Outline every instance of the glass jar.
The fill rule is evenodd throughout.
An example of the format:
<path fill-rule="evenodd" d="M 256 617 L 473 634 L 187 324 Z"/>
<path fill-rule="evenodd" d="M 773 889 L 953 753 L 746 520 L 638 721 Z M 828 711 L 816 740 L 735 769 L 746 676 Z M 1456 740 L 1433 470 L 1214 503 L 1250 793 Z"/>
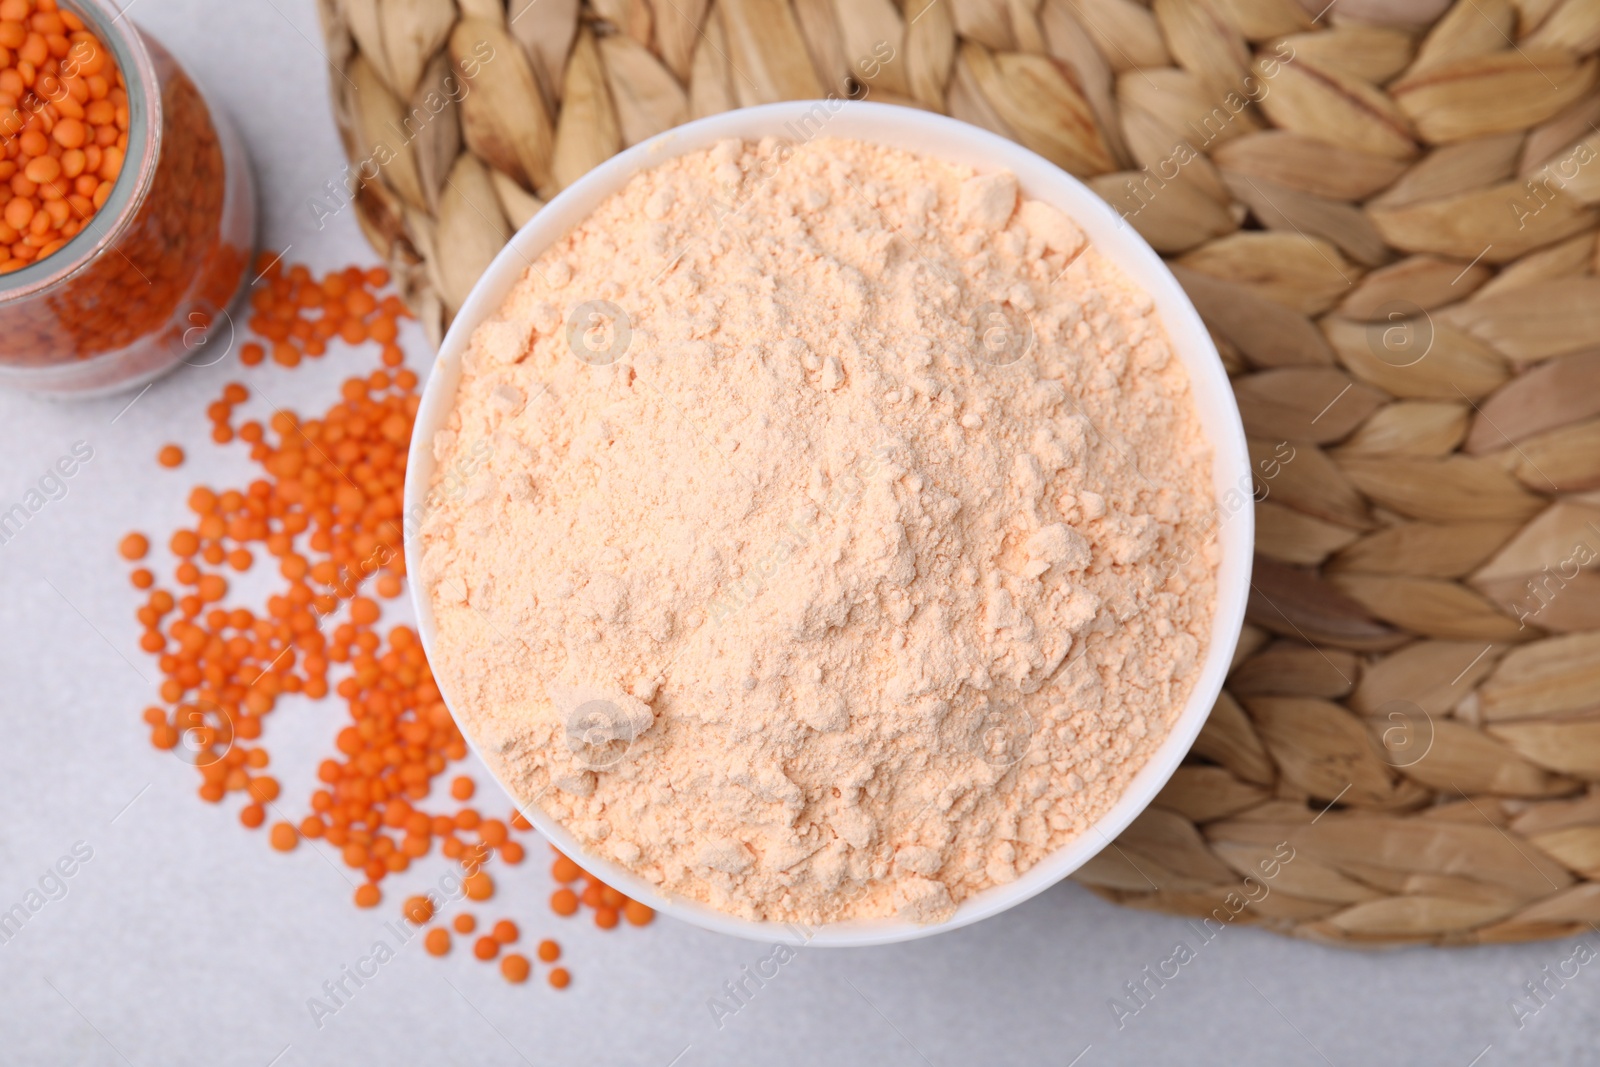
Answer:
<path fill-rule="evenodd" d="M 0 275 L 0 384 L 60 398 L 98 396 L 144 384 L 182 362 L 207 364 L 218 360 L 232 340 L 228 308 L 244 285 L 253 250 L 256 217 L 253 182 L 243 147 L 227 118 L 209 107 L 196 85 L 169 53 L 102 0 L 63 0 L 60 7 L 77 15 L 109 51 L 122 73 L 128 98 L 128 141 L 122 167 L 104 204 L 65 246 L 28 266 Z"/>

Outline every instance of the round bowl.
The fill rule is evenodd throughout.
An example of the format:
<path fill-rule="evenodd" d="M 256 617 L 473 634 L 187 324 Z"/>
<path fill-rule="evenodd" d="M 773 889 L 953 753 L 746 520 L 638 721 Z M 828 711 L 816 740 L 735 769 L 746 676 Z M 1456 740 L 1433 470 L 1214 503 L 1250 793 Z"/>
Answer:
<path fill-rule="evenodd" d="M 962 927 L 1010 908 L 1062 880 L 1104 848 L 1140 813 L 1169 779 L 1201 729 L 1222 686 L 1243 622 L 1252 559 L 1253 523 L 1251 468 L 1243 429 L 1228 378 L 1201 319 L 1170 272 L 1146 242 L 1091 190 L 1044 158 L 995 134 L 937 114 L 902 107 L 836 100 L 778 103 L 719 114 L 665 132 L 611 158 L 562 191 L 517 233 L 483 273 L 448 331 L 423 394 L 410 449 L 405 489 L 405 554 L 421 641 L 432 659 L 437 636 L 417 528 L 434 475 L 432 440 L 453 406 L 461 374 L 460 359 L 474 330 L 496 311 L 529 264 L 640 171 L 731 137 L 755 140 L 768 136 L 794 140 L 822 136 L 871 142 L 986 171 L 1010 170 L 1027 196 L 1053 204 L 1076 221 L 1097 251 L 1152 296 L 1172 346 L 1188 372 L 1198 416 L 1213 453 L 1213 478 L 1218 505 L 1220 562 L 1211 638 L 1188 699 L 1172 729 L 1111 809 L 1083 835 L 1052 852 L 1013 882 L 974 893 L 943 923 L 921 925 L 894 918 L 853 920 L 816 926 L 748 920 L 681 897 L 666 896 L 627 869 L 585 850 L 562 826 L 531 803 L 522 812 L 556 847 L 607 883 L 662 912 L 715 932 L 764 941 L 829 946 L 863 946 L 904 941 Z M 437 680 L 447 706 L 454 704 L 448 683 Z"/>

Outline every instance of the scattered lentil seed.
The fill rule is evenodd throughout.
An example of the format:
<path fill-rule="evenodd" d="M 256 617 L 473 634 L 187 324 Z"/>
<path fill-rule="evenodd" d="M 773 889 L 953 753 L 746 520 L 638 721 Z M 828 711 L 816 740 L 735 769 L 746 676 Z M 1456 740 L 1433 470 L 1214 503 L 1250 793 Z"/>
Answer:
<path fill-rule="evenodd" d="M 478 871 L 463 879 L 463 888 L 468 898 L 475 901 L 483 901 L 493 897 L 494 885 L 492 878 L 485 872 Z"/>
<path fill-rule="evenodd" d="M 231 381 L 207 410 L 216 442 L 242 441 L 265 475 L 241 489 L 195 488 L 188 498 L 195 525 L 175 531 L 168 545 L 179 560 L 173 576 L 191 591 L 182 596 L 155 587 L 154 573 L 141 566 L 129 576 L 136 588 L 150 591 L 137 614 L 145 629 L 140 645 L 161 659 L 163 700 L 173 708 L 148 707 L 144 715 L 154 747 L 171 750 L 186 735 L 200 748 L 201 798 L 216 803 L 233 791 L 247 794 L 240 822 L 258 828 L 281 791 L 276 777 L 257 774 L 270 760 L 259 744 L 263 720 L 283 694 L 300 693 L 318 700 L 335 692 L 349 706 L 350 722 L 336 737 L 336 755 L 321 762 L 308 813 L 298 823 L 275 822 L 268 837 L 273 849 L 291 851 L 302 837 L 327 839 L 367 880 L 353 894 L 358 907 L 375 907 L 383 897 L 378 882 L 430 852 L 436 839 L 445 856 L 461 861 L 467 898 L 489 900 L 495 881 L 481 868 L 494 856 L 511 865 L 523 861 L 526 849 L 511 834 L 533 828 L 519 812 L 487 820 L 470 806 L 450 815 L 419 811 L 434 779 L 469 751 L 440 697 L 414 630 L 400 625 L 380 633 L 381 603 L 402 593 L 405 574 L 399 527 L 406 453 L 418 402 L 418 375 L 404 367 L 394 325 L 407 312 L 396 298 L 367 291 L 388 282 L 387 271 L 348 269 L 315 280 L 307 269 L 263 256 L 248 326 L 263 339 L 241 346 L 241 364 L 258 365 L 269 355 L 289 367 L 322 354 L 329 338 L 379 344 L 386 368 L 344 381 L 339 402 L 317 419 L 278 410 L 270 420 L 233 425 L 235 407 L 249 400 L 249 388 Z M 258 611 L 225 607 L 230 583 L 212 568 L 250 571 L 260 550 L 275 558 L 285 586 Z M 647 923 L 654 912 L 606 886 L 558 853 L 557 864 L 566 882 L 585 880 L 584 895 L 602 926 L 601 908 Z M 503 919 L 474 948 L 486 960 L 520 936 L 515 924 Z M 430 898 L 413 895 L 402 909 L 419 926 L 435 916 Z M 523 982 L 532 970 L 526 957 L 508 953 L 501 968 L 508 981 Z M 118 551 L 131 562 L 148 554 L 149 539 L 137 533 L 124 537 Z M 423 942 L 433 956 L 449 952 L 450 932 L 434 927 Z M 462 774 L 451 781 L 452 798 L 465 802 L 475 794 L 474 780 Z M 559 915 L 578 911 L 579 895 L 563 889 L 551 901 Z M 160 465 L 176 468 L 186 457 L 173 443 L 158 453 Z M 472 914 L 460 913 L 453 925 L 464 936 L 478 926 Z M 538 946 L 541 960 L 558 959 L 560 948 L 547 939 Z M 335 663 L 351 672 L 334 686 L 327 678 Z M 558 968 L 550 984 L 562 989 L 571 978 Z M 360 593 L 370 580 L 378 599 Z M 346 622 L 326 622 L 343 608 Z"/>
<path fill-rule="evenodd" d="M 280 851 L 291 851 L 298 845 L 299 835 L 291 824 L 284 822 L 278 822 L 271 828 L 269 841 L 273 848 Z"/>
<path fill-rule="evenodd" d="M 402 912 L 405 918 L 416 925 L 422 925 L 426 923 L 433 917 L 434 911 L 433 904 L 427 896 L 421 895 L 415 895 L 406 899 L 403 905 Z"/>
<path fill-rule="evenodd" d="M 119 544 L 119 551 L 123 558 L 129 561 L 136 561 L 144 559 L 149 549 L 149 540 L 143 533 L 131 532 L 125 536 Z"/>
<path fill-rule="evenodd" d="M 500 967 L 502 975 L 507 981 L 518 984 L 525 982 L 531 974 L 531 963 L 524 955 L 513 953 L 507 955 L 502 959 Z"/>

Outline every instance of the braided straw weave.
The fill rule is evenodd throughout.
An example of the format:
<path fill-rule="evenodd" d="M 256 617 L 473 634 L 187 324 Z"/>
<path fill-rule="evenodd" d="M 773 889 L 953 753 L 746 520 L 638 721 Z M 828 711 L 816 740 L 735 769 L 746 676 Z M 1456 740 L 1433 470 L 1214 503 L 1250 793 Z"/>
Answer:
<path fill-rule="evenodd" d="M 496 250 L 557 190 L 620 149 L 688 119 L 743 105 L 834 93 L 941 110 L 1015 139 L 1087 181 L 1168 259 L 1211 328 L 1232 377 L 1257 463 L 1258 556 L 1249 621 L 1227 688 L 1187 762 L 1145 815 L 1075 877 L 1106 897 L 1132 906 L 1239 921 L 1337 943 L 1488 942 L 1562 936 L 1600 920 L 1600 741 L 1600 305 L 1596 233 L 1600 200 L 1600 2 L 1579 0 L 1334 0 L 1113 0 L 509 0 L 332 0 L 321 0 L 336 114 L 348 151 L 356 214 L 435 338 Z"/>

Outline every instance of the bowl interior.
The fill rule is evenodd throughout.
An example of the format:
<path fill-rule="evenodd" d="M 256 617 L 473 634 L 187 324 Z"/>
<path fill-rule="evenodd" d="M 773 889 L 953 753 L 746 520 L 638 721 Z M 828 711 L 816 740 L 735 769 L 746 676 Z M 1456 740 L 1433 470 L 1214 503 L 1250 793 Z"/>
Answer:
<path fill-rule="evenodd" d="M 531 262 L 640 171 L 731 137 L 754 140 L 770 136 L 797 142 L 821 136 L 873 142 L 985 171 L 1010 170 L 1027 196 L 1052 204 L 1076 220 L 1098 252 L 1152 296 L 1174 350 L 1187 369 L 1200 423 L 1213 452 L 1213 479 L 1221 521 L 1216 534 L 1220 561 L 1211 638 L 1188 700 L 1173 728 L 1111 809 L 1086 834 L 1053 852 L 1011 883 L 970 896 L 943 924 L 920 925 L 892 918 L 859 920 L 810 927 L 742 919 L 682 897 L 666 896 L 626 869 L 588 852 L 537 806 L 526 807 L 523 814 L 562 851 L 629 896 L 709 930 L 753 939 L 836 946 L 861 946 L 907 940 L 968 925 L 1026 900 L 1061 880 L 1099 852 L 1143 810 L 1172 774 L 1203 725 L 1223 683 L 1243 622 L 1253 543 L 1251 468 L 1240 418 L 1225 371 L 1198 314 L 1159 257 L 1117 213 L 1079 181 L 1022 146 L 976 127 L 932 113 L 888 105 L 832 100 L 773 104 L 715 115 L 663 133 L 600 164 L 556 197 L 520 230 L 482 276 L 450 328 L 426 385 L 410 450 L 405 490 L 405 549 L 420 637 L 432 660 L 436 631 L 417 535 L 434 472 L 432 440 L 453 406 L 461 371 L 460 358 L 477 326 L 494 313 Z M 442 678 L 439 685 L 448 706 L 452 696 Z"/>

